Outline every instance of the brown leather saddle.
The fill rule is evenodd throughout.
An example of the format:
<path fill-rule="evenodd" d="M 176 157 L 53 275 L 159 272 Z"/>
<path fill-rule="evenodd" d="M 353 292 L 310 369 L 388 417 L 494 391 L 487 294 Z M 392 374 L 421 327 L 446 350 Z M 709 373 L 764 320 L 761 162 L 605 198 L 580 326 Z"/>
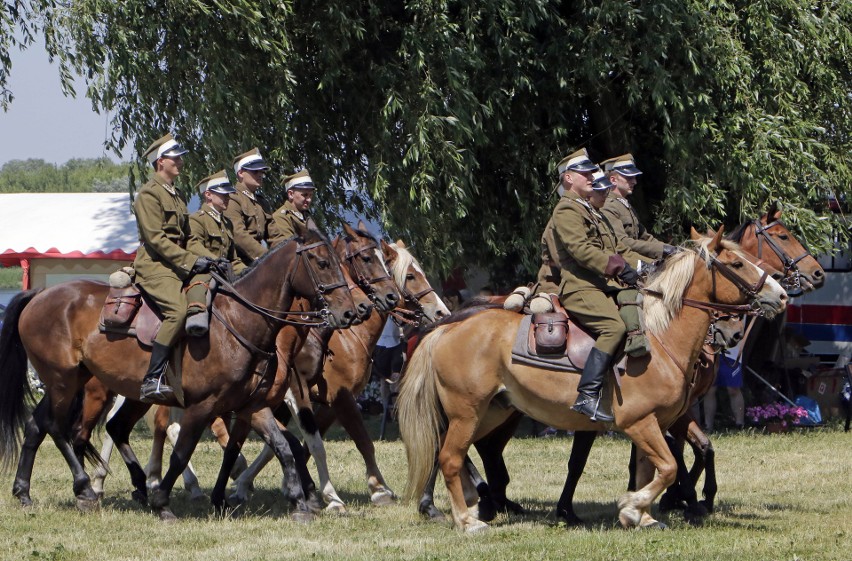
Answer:
<path fill-rule="evenodd" d="M 162 323 L 162 315 L 154 303 L 135 284 L 124 288 L 110 287 L 99 321 L 99 331 L 106 333 L 114 333 L 136 337 L 140 343 L 150 347 Z"/>

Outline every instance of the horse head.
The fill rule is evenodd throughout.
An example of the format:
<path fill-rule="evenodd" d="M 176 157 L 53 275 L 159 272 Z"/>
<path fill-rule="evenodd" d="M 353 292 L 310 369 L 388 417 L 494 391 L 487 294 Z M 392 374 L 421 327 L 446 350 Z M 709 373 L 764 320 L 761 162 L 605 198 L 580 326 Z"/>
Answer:
<path fill-rule="evenodd" d="M 743 249 L 757 256 L 784 273 L 783 285 L 792 296 L 822 287 L 825 281 L 825 272 L 818 262 L 780 220 L 782 212 L 777 202 L 772 202 L 764 215 L 747 223 L 741 228 L 737 230 L 735 239 Z"/>
<path fill-rule="evenodd" d="M 734 243 L 723 239 L 724 228 L 720 227 L 712 238 L 706 238 L 698 243 L 700 249 L 699 256 L 704 260 L 709 271 L 709 278 L 705 279 L 710 285 L 710 297 L 713 302 L 724 304 L 742 304 L 748 302 L 759 307 L 766 316 L 771 318 L 783 311 L 787 305 L 788 297 L 786 292 L 777 281 L 770 277 L 768 273 L 756 265 L 747 253 Z"/>
<path fill-rule="evenodd" d="M 437 295 L 426 278 L 425 273 L 400 239 L 395 244 L 387 244 L 383 239 L 381 244 L 384 257 L 392 272 L 395 281 L 404 300 L 406 308 L 423 316 L 430 324 L 450 315 L 450 311 Z"/>
<path fill-rule="evenodd" d="M 338 329 L 349 327 L 356 319 L 357 315 L 352 295 L 349 288 L 350 284 L 345 277 L 342 265 L 330 242 L 320 232 L 297 224 L 297 236 L 303 241 L 296 241 L 296 263 L 291 267 L 290 284 L 295 294 L 311 301 L 314 307 L 327 310 L 326 318 L 330 327 Z"/>
<path fill-rule="evenodd" d="M 374 305 L 382 312 L 388 312 L 394 309 L 401 302 L 402 297 L 395 283 L 385 262 L 385 258 L 374 239 L 366 230 L 366 226 L 361 222 L 356 229 L 344 223 L 344 233 L 342 238 L 335 239 L 334 244 L 339 256 L 348 267 L 351 276 L 368 296 Z"/>

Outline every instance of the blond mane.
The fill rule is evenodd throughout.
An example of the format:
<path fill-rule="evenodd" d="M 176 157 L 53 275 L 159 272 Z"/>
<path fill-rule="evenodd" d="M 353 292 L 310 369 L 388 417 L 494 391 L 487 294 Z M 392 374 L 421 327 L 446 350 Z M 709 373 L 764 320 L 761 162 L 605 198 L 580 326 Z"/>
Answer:
<path fill-rule="evenodd" d="M 399 287 L 404 287 L 409 266 L 416 261 L 407 249 L 399 246 L 395 243 L 391 243 L 390 246 L 397 252 L 397 258 L 394 260 L 392 273 L 394 280 Z"/>

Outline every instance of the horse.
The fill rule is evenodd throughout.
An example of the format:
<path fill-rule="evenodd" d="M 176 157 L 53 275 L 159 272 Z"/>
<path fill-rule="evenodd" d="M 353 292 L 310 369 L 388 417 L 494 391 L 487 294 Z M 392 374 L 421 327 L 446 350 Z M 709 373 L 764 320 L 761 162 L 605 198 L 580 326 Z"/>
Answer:
<path fill-rule="evenodd" d="M 449 315 L 449 311 L 430 285 L 422 269 L 400 239 L 394 244 L 381 243 L 383 256 L 403 297 L 403 306 L 390 312 L 380 311 L 365 322 L 346 331 L 337 331 L 332 334 L 326 349 L 318 338 L 309 340 L 297 358 L 296 368 L 311 387 L 310 398 L 317 406 L 315 417 L 319 434 L 323 435 L 337 419 L 353 440 L 365 461 L 367 485 L 371 502 L 376 505 L 386 505 L 397 498 L 385 481 L 376 461 L 374 445 L 368 434 L 355 400 L 369 381 L 372 361 L 371 357 L 377 341 L 389 317 L 415 325 L 423 319 L 431 323 Z M 271 452 L 264 446 L 264 451 L 234 482 L 234 489 L 228 500 L 233 504 L 240 504 L 248 500 L 249 492 L 258 473 L 271 458 Z M 318 462 L 318 469 L 323 496 L 330 508 L 341 512 L 345 510 L 343 502 L 334 492 L 328 476 Z M 311 445 L 313 432 L 303 430 L 312 455 L 315 445 Z M 302 416 L 294 411 L 294 418 L 300 420 Z"/>
<path fill-rule="evenodd" d="M 417 493 L 428 479 L 445 424 L 447 429 L 437 457 L 449 491 L 455 525 L 471 533 L 488 527 L 468 506 L 476 500 L 462 475 L 464 458 L 471 443 L 510 417 L 512 411 L 488 407 L 498 393 L 502 402 L 554 427 L 575 430 L 596 430 L 600 425 L 569 408 L 576 396 L 577 377 L 512 363 L 510 351 L 522 316 L 505 310 L 486 309 L 436 328 L 421 343 L 408 363 L 397 402 L 400 426 L 409 462 L 408 493 Z M 755 306 L 770 316 L 783 311 L 788 297 L 779 284 L 747 260 L 734 244 L 722 241 L 722 228 L 711 238 L 704 239 L 696 250 L 683 251 L 671 257 L 646 289 L 644 308 L 654 352 L 648 357 L 627 359 L 626 374 L 609 383 L 604 396 L 613 403 L 614 427 L 636 442 L 640 455 L 637 492 L 626 494 L 619 502 L 619 520 L 623 526 L 660 527 L 649 511 L 650 504 L 673 481 L 677 468 L 662 433 L 688 408 L 694 364 L 711 321 L 710 312 L 715 309 L 746 311 Z"/>
<path fill-rule="evenodd" d="M 372 237 L 362 228 L 357 230 L 344 223 L 344 232 L 331 243 L 344 266 L 343 272 L 356 306 L 359 323 L 370 318 L 374 305 L 378 310 L 388 311 L 393 309 L 402 298 L 391 278 L 376 244 Z M 162 476 L 163 447 L 167 436 L 174 445 L 180 430 L 179 422 L 180 416 L 170 412 L 168 407 L 160 405 L 155 416 L 145 415 L 153 436 L 152 451 L 146 469 L 148 490 L 157 489 Z M 204 497 L 191 464 L 183 474 L 185 486 L 194 498 Z M 228 428 L 220 417 L 211 424 L 211 430 L 224 450 L 229 442 Z M 102 413 L 103 398 L 99 409 L 94 403 L 88 409 L 82 424 L 90 433 L 91 428 Z M 97 466 L 92 478 L 94 488 L 99 494 L 103 495 L 103 483 L 108 472 L 103 466 Z M 108 463 L 113 444 L 107 435 L 100 455 Z M 234 478 L 246 468 L 245 460 L 240 454 L 232 474 Z M 287 378 L 286 365 L 282 361 L 280 365 L 284 370 L 277 373 L 281 376 Z M 316 449 L 315 456 L 324 457 L 324 451 Z M 290 384 L 299 382 L 290 377 Z M 331 499 L 324 494 L 327 503 Z M 324 469 L 320 468 L 321 480 Z"/>
<path fill-rule="evenodd" d="M 234 411 L 239 419 L 253 415 L 273 388 L 267 371 L 274 371 L 275 353 L 269 350 L 283 322 L 287 322 L 293 296 L 302 296 L 321 306 L 321 312 L 302 313 L 339 328 L 348 327 L 357 315 L 336 255 L 327 239 L 317 232 L 302 230 L 299 237 L 282 242 L 239 277 L 230 290 L 217 293 L 212 306 L 214 320 L 207 338 L 188 338 L 174 356 L 183 363 L 181 387 L 185 406 L 184 427 L 173 453 L 169 471 L 150 502 L 164 520 L 175 518 L 168 507 L 171 486 L 185 468 L 202 432 L 215 416 Z M 0 400 L 0 457 L 7 465 L 18 452 L 18 433 L 25 423 L 25 399 L 29 390 L 26 380 L 26 361 L 29 357 L 47 391 L 26 423 L 23 446 L 13 491 L 23 505 L 31 504 L 29 486 L 35 451 L 46 434 L 50 434 L 72 471 L 77 507 L 84 511 L 97 507 L 98 499 L 82 466 L 82 455 L 97 455 L 91 445 L 75 450 L 69 439 L 83 385 L 94 375 L 115 393 L 136 396 L 148 362 L 148 353 L 135 338 L 98 331 L 99 312 L 109 287 L 93 281 L 70 281 L 42 291 L 27 291 L 16 297 L 0 337 L 0 381 L 5 389 Z M 128 400 L 106 427 L 126 462 L 139 499 L 147 499 L 145 475 L 128 442 L 129 431 L 149 405 Z M 297 514 L 308 512 L 303 489 L 292 487 L 290 497 Z M 289 466 L 295 480 L 295 462 Z"/>

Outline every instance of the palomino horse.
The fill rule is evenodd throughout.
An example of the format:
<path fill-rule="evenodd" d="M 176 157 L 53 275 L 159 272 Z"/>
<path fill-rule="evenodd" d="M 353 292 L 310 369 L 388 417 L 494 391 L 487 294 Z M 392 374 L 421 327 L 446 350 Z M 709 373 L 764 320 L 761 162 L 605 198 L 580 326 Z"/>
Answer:
<path fill-rule="evenodd" d="M 353 440 L 365 460 L 367 484 L 372 503 L 379 505 L 389 503 L 396 497 L 382 476 L 375 457 L 375 448 L 363 423 L 363 418 L 354 401 L 369 381 L 372 362 L 371 356 L 389 314 L 381 310 L 365 322 L 346 331 L 333 332 L 325 350 L 319 339 L 310 338 L 297 358 L 296 365 L 300 378 L 305 377 L 311 386 L 311 398 L 318 406 L 316 418 L 320 434 L 324 434 L 337 419 Z M 429 284 L 422 269 L 401 240 L 392 245 L 382 241 L 382 254 L 404 299 L 403 308 L 392 311 L 390 315 L 409 322 L 408 317 L 434 322 L 450 313 Z M 230 498 L 231 503 L 241 503 L 247 500 L 255 477 L 271 458 L 271 452 L 265 447 L 261 455 L 235 481 L 234 491 Z M 324 474 L 317 463 L 324 497 L 330 508 L 340 511 L 344 509 L 342 500 L 333 498 L 328 473 Z M 308 438 L 308 447 L 313 455 L 313 448 Z"/>
<path fill-rule="evenodd" d="M 373 306 L 382 311 L 392 310 L 402 298 L 390 276 L 378 247 L 372 237 L 362 230 L 355 230 L 344 223 L 344 234 L 331 243 L 344 265 L 343 272 L 358 312 L 358 322 L 367 320 L 371 315 Z M 169 407 L 159 406 L 156 416 L 146 415 L 153 434 L 152 452 L 145 470 L 148 477 L 147 484 L 149 490 L 156 489 L 161 481 L 163 447 L 167 436 L 174 445 L 180 430 L 179 422 L 180 416 L 169 412 Z M 84 407 L 84 417 L 81 432 L 88 436 L 94 423 L 102 415 L 103 399 L 99 408 L 93 403 L 91 407 Z M 189 465 L 183 475 L 185 485 L 194 498 L 204 497 L 193 468 Z M 229 442 L 228 428 L 218 417 L 211 426 L 214 435 L 224 450 Z M 97 466 L 92 479 L 95 490 L 102 494 L 104 480 L 108 471 L 102 466 Z M 108 462 L 112 449 L 112 442 L 107 435 L 100 455 Z M 320 440 L 317 448 L 310 448 L 318 463 L 324 465 L 324 451 Z M 287 379 L 289 362 L 280 360 L 278 376 Z M 232 476 L 242 473 L 246 466 L 245 459 L 240 455 Z M 324 469 L 320 466 L 321 486 L 326 503 L 331 501 L 326 495 L 322 474 Z M 312 433 L 304 429 L 310 447 L 319 435 L 312 440 Z M 289 384 L 298 386 L 298 380 L 289 377 Z M 284 345 L 290 334 L 280 335 Z M 324 327 L 332 334 L 333 329 Z M 309 427 L 316 423 L 306 422 Z M 87 392 L 91 389 L 88 383 Z"/>
<path fill-rule="evenodd" d="M 570 408 L 577 394 L 578 377 L 512 363 L 510 351 L 523 316 L 503 310 L 487 309 L 458 322 L 440 326 L 423 340 L 408 364 L 398 399 L 399 420 L 409 460 L 408 493 L 418 493 L 429 477 L 436 451 L 449 492 L 455 525 L 469 532 L 488 527 L 468 507 L 468 497 L 475 505 L 475 496 L 464 491 L 463 460 L 471 443 L 503 422 L 512 412 L 489 408 L 490 401 L 500 392 L 505 402 L 542 422 L 561 429 L 592 430 L 600 426 Z M 626 494 L 619 502 L 619 519 L 624 526 L 658 526 L 649 511 L 652 501 L 673 482 L 677 467 L 662 434 L 689 406 L 693 368 L 711 321 L 710 312 L 715 309 L 745 311 L 757 305 L 765 314 L 774 315 L 784 310 L 788 296 L 778 284 L 745 258 L 734 244 L 721 241 L 722 229 L 716 235 L 701 242 L 697 251 L 684 251 L 672 256 L 648 286 L 644 307 L 653 349 L 652 355 L 627 361 L 626 374 L 608 385 L 604 399 L 611 402 L 615 420 L 612 426 L 628 435 L 639 448 L 638 492 Z M 441 438 L 443 419 L 448 423 L 442 445 Z"/>
<path fill-rule="evenodd" d="M 336 256 L 327 240 L 315 232 L 303 231 L 304 243 L 294 238 L 275 247 L 237 280 L 232 291 L 217 293 L 213 305 L 214 320 L 207 338 L 188 338 L 182 353 L 182 385 L 185 407 L 184 428 L 173 453 L 169 471 L 151 501 L 164 520 L 175 517 L 168 508 L 171 487 L 185 468 L 203 430 L 216 416 L 234 411 L 238 418 L 248 418 L 263 405 L 271 384 L 268 370 L 274 371 L 275 354 L 269 351 L 282 324 L 287 321 L 293 296 L 302 296 L 319 302 L 323 308 L 320 317 L 337 327 L 347 327 L 355 317 L 354 307 Z M 6 463 L 18 452 L 18 431 L 25 421 L 26 358 L 32 362 L 47 391 L 26 425 L 24 445 L 13 492 L 23 504 L 30 504 L 29 485 L 35 451 L 47 433 L 51 435 L 72 471 L 78 506 L 86 510 L 97 505 L 97 498 L 69 437 L 75 417 L 71 411 L 85 382 L 94 375 L 112 391 L 124 395 L 136 395 L 148 363 L 148 353 L 135 338 L 101 333 L 96 326 L 107 291 L 106 284 L 75 280 L 43 291 L 29 291 L 17 297 L 0 336 L 0 382 L 4 388 L 0 404 L 0 454 Z M 133 425 L 150 406 L 128 400 L 106 427 L 131 471 L 131 478 L 141 498 L 146 498 L 145 475 L 127 440 Z M 303 489 L 293 487 L 290 496 L 298 512 L 307 512 Z M 298 480 L 292 463 L 293 479 Z"/>

